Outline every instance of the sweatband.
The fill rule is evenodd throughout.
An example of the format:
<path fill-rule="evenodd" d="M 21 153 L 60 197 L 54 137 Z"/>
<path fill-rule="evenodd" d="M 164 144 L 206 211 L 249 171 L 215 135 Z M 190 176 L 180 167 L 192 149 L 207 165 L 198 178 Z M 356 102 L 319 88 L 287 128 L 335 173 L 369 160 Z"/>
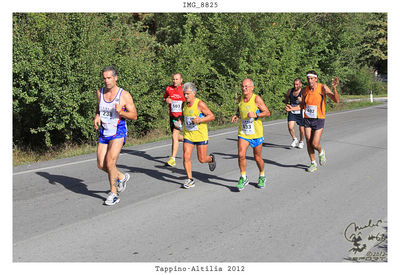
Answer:
<path fill-rule="evenodd" d="M 314 74 L 313 74 L 310 73 L 305 76 L 310 77 L 308 76 L 312 77 L 316 77 L 317 79 L 318 76 Z"/>

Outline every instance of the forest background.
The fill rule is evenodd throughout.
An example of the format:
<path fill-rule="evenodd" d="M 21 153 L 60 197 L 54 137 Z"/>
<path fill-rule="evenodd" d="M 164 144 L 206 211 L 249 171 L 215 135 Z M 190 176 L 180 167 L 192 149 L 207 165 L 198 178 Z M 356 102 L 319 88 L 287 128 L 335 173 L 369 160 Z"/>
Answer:
<path fill-rule="evenodd" d="M 309 69 L 318 72 L 320 82 L 330 85 L 332 77 L 340 77 L 340 94 L 367 94 L 371 91 L 377 94 L 385 94 L 387 90 L 387 13 L 13 13 L 13 153 L 20 152 L 41 154 L 72 146 L 95 146 L 98 134 L 92 124 L 97 104 L 96 92 L 103 84 L 100 72 L 105 66 L 114 65 L 119 73 L 118 85 L 131 93 L 138 111 L 138 121 L 128 122 L 128 137 L 140 139 L 150 134 L 169 135 L 168 109 L 162 99 L 166 86 L 171 84 L 171 74 L 180 72 L 185 82 L 194 82 L 198 88 L 198 97 L 205 101 L 216 117 L 212 125 L 228 124 L 236 109 L 235 99 L 241 94 L 240 86 L 243 79 L 249 77 L 254 80 L 256 93 L 261 96 L 274 115 L 285 114 L 283 98 L 295 78 L 300 77 L 306 83 L 305 74 Z"/>

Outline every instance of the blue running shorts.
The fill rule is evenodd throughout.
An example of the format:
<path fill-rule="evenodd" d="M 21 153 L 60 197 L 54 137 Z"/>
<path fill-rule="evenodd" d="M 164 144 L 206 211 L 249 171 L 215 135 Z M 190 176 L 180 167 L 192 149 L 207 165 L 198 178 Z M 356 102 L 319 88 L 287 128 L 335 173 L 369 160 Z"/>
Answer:
<path fill-rule="evenodd" d="M 255 139 L 248 139 L 238 136 L 238 138 L 245 140 L 249 143 L 252 148 L 254 148 L 262 144 L 264 140 L 264 137 L 259 138 Z"/>
<path fill-rule="evenodd" d="M 304 119 L 302 115 L 303 114 L 294 114 L 290 112 L 288 112 L 288 121 L 295 121 L 298 126 L 304 126 Z"/>
<path fill-rule="evenodd" d="M 204 141 L 197 142 L 193 142 L 187 139 L 183 139 L 185 140 L 182 142 L 191 144 L 196 145 L 208 145 L 208 140 Z"/>
<path fill-rule="evenodd" d="M 125 145 L 126 141 L 126 137 L 127 137 L 126 133 L 117 133 L 116 135 L 107 137 L 100 135 L 99 138 L 98 142 L 104 144 L 109 144 L 110 141 L 115 139 L 124 138 L 124 142 L 123 145 Z"/>

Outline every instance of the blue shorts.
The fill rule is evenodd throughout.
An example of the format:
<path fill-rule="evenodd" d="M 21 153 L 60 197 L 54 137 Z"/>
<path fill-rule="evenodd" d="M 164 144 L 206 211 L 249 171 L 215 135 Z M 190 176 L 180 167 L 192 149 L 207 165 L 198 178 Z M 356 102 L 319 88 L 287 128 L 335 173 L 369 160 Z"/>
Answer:
<path fill-rule="evenodd" d="M 193 142 L 187 139 L 183 139 L 185 140 L 182 142 L 187 143 L 194 145 L 208 145 L 208 140 L 204 141 L 197 142 Z"/>
<path fill-rule="evenodd" d="M 238 138 L 242 139 L 248 142 L 249 142 L 250 146 L 253 148 L 254 148 L 262 144 L 263 144 L 264 138 L 264 137 L 259 138 L 255 139 L 248 139 L 238 136 Z"/>
<path fill-rule="evenodd" d="M 123 144 L 124 146 L 126 142 L 126 138 L 127 136 L 125 132 L 125 134 L 123 133 L 117 133 L 116 135 L 107 137 L 100 135 L 99 138 L 98 142 L 104 144 L 109 144 L 110 141 L 115 139 L 124 138 L 124 142 Z"/>
<path fill-rule="evenodd" d="M 307 128 L 311 128 L 313 130 L 318 130 L 324 128 L 324 125 L 325 119 L 311 118 L 304 118 L 304 126 Z"/>
<path fill-rule="evenodd" d="M 288 112 L 288 121 L 295 121 L 297 125 L 302 126 L 304 126 L 304 119 L 302 115 L 303 114 L 293 114 L 292 112 Z"/>

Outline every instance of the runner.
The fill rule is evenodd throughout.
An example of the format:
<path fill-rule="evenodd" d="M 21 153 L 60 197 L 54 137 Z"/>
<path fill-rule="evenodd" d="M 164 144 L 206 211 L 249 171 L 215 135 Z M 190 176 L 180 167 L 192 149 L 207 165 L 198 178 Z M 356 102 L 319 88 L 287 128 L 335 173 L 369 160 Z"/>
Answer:
<path fill-rule="evenodd" d="M 240 119 L 241 122 L 238 128 L 238 161 L 241 175 L 238 183 L 236 187 L 240 192 L 250 182 L 246 174 L 246 168 L 247 164 L 246 157 L 246 152 L 249 145 L 253 148 L 253 154 L 260 172 L 257 187 L 264 188 L 266 183 L 266 178 L 264 172 L 264 161 L 261 155 L 262 151 L 262 147 L 264 139 L 263 134 L 263 126 L 260 118 L 264 117 L 268 117 L 270 113 L 263 100 L 261 97 L 253 93 L 254 87 L 254 82 L 248 78 L 243 80 L 241 87 L 243 95 L 238 100 L 238 111 L 232 118 L 232 122 L 236 122 Z"/>
<path fill-rule="evenodd" d="M 179 142 L 183 141 L 183 137 L 180 133 L 182 126 L 183 121 L 182 110 L 182 106 L 185 99 L 182 89 L 182 83 L 183 79 L 181 74 L 177 73 L 172 76 L 173 85 L 167 86 L 166 90 L 163 97 L 164 101 L 169 105 L 169 111 L 170 127 L 172 134 L 172 149 L 171 147 L 172 154 L 166 164 L 173 167 L 176 166 L 176 160 L 175 160 L 179 147 Z"/>
<path fill-rule="evenodd" d="M 208 132 L 207 123 L 215 119 L 214 115 L 209 109 L 205 103 L 196 97 L 197 88 L 194 83 L 188 82 L 183 85 L 183 91 L 186 101 L 183 108 L 184 122 L 184 142 L 183 146 L 184 158 L 184 167 L 186 171 L 188 179 L 186 181 L 182 186 L 187 189 L 196 186 L 192 174 L 191 156 L 195 145 L 197 149 L 197 156 L 200 163 L 209 163 L 209 171 L 214 171 L 216 167 L 216 160 L 214 154 L 207 155 L 208 139 Z"/>
<path fill-rule="evenodd" d="M 296 111 L 288 111 L 288 129 L 292 139 L 291 147 L 293 148 L 296 147 L 302 149 L 304 146 L 304 120 L 302 110 L 298 110 Z M 288 105 L 288 104 L 294 107 L 299 105 L 301 101 L 302 97 L 301 98 L 302 83 L 300 78 L 296 78 L 294 81 L 294 87 L 288 90 L 285 99 L 285 104 Z M 297 138 L 295 132 L 295 122 L 299 126 L 300 142 Z"/>
<path fill-rule="evenodd" d="M 332 79 L 332 87 L 334 91 L 333 93 L 326 84 L 318 83 L 318 74 L 314 71 L 308 71 L 307 74 L 308 87 L 302 89 L 303 100 L 299 106 L 294 107 L 290 106 L 285 107 L 287 111 L 299 110 L 301 108 L 304 112 L 305 133 L 307 144 L 307 150 L 311 163 L 307 170 L 309 172 L 315 172 L 317 169 L 317 163 L 315 159 L 315 150 L 317 150 L 319 154 L 319 162 L 321 166 L 326 165 L 326 155 L 325 150 L 321 148 L 320 141 L 324 127 L 326 106 L 326 96 L 327 96 L 336 103 L 339 103 L 339 95 L 337 90 L 337 86 L 339 82 L 338 78 Z"/>
<path fill-rule="evenodd" d="M 118 158 L 121 150 L 126 141 L 127 131 L 126 119 L 137 120 L 137 111 L 130 93 L 117 86 L 118 75 L 116 69 L 112 66 L 103 68 L 102 75 L 105 87 L 97 91 L 97 102 L 98 100 L 96 115 L 93 121 L 96 130 L 100 129 L 99 141 L 97 149 L 97 162 L 98 168 L 108 173 L 110 187 L 110 191 L 107 198 L 104 203 L 107 205 L 114 205 L 120 201 L 119 197 L 119 193 L 123 192 L 130 177 L 129 173 L 123 174 L 117 169 L 116 164 Z"/>

